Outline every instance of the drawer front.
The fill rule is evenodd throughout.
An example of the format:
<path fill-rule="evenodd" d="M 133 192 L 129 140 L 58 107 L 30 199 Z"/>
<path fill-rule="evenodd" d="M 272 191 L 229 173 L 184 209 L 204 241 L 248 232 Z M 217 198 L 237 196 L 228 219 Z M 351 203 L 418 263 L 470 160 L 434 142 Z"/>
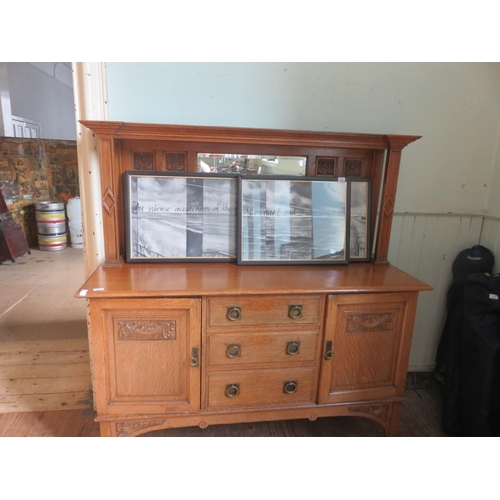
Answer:
<path fill-rule="evenodd" d="M 230 333 L 216 334 L 209 335 L 207 344 L 208 350 L 207 362 L 209 367 L 220 366 L 237 366 L 262 363 L 290 363 L 315 362 L 318 340 L 318 332 L 301 332 L 299 333 L 283 333 L 279 334 L 263 333 L 254 334 L 246 333 L 234 334 Z"/>
<path fill-rule="evenodd" d="M 322 303 L 321 296 L 283 296 L 279 297 L 271 296 L 249 297 L 212 297 L 207 299 L 207 309 L 206 326 L 208 332 L 231 330 L 260 326 L 281 326 L 292 327 L 306 324 L 319 325 L 322 311 Z"/>
<path fill-rule="evenodd" d="M 207 388 L 206 409 L 273 406 L 282 406 L 309 403 L 315 402 L 316 368 L 296 368 L 298 369 L 233 371 L 206 373 Z"/>

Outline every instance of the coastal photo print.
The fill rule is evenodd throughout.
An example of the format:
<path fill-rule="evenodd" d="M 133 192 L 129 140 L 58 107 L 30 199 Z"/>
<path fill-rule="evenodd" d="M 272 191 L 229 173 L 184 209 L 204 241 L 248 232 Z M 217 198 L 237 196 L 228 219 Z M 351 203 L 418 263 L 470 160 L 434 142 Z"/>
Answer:
<path fill-rule="evenodd" d="M 348 262 L 348 234 L 347 213 L 348 183 L 335 178 L 325 179 L 300 177 L 242 176 L 240 180 L 239 197 L 238 264 L 272 264 L 276 265 L 297 264 L 344 264 Z"/>
<path fill-rule="evenodd" d="M 231 175 L 146 172 L 138 173 L 129 170 L 125 175 L 126 237 L 126 262 L 133 262 L 189 262 L 220 262 L 236 260 L 236 234 L 237 176 Z"/>

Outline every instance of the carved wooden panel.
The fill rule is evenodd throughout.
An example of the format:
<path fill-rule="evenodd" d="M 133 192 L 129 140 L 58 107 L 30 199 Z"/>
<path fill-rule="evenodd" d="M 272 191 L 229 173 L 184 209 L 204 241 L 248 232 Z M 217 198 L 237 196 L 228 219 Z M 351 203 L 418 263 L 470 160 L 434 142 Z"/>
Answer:
<path fill-rule="evenodd" d="M 363 164 L 363 160 L 359 159 L 346 159 L 344 165 L 344 175 L 346 176 L 361 177 L 362 175 Z"/>
<path fill-rule="evenodd" d="M 337 158 L 317 158 L 317 175 L 331 176 L 335 176 L 335 169 L 337 161 Z"/>
<path fill-rule="evenodd" d="M 128 436 L 138 431 L 152 427 L 158 426 L 163 424 L 165 420 L 150 420 L 146 421 L 119 422 L 115 423 L 116 435 L 118 437 L 123 437 Z"/>
<path fill-rule="evenodd" d="M 176 320 L 146 321 L 116 320 L 116 325 L 115 329 L 117 332 L 117 336 L 118 340 L 176 340 Z"/>
<path fill-rule="evenodd" d="M 150 171 L 154 170 L 154 152 L 133 152 L 133 166 L 135 170 L 145 170 Z"/>
<path fill-rule="evenodd" d="M 177 172 L 186 170 L 186 155 L 183 153 L 165 153 L 165 161 L 166 171 L 171 172 Z"/>
<path fill-rule="evenodd" d="M 350 412 L 356 413 L 356 412 L 369 414 L 374 416 L 378 418 L 383 421 L 387 421 L 389 410 L 389 405 L 371 405 L 369 406 L 357 406 L 349 407 L 348 410 Z"/>
<path fill-rule="evenodd" d="M 390 331 L 394 328 L 395 314 L 393 313 L 364 313 L 359 314 L 348 314 L 346 324 L 346 333 L 375 332 Z"/>

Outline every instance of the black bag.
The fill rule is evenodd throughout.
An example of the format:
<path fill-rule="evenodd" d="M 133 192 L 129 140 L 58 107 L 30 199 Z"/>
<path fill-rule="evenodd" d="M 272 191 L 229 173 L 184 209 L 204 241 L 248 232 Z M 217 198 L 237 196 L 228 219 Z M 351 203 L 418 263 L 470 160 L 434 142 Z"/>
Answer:
<path fill-rule="evenodd" d="M 459 426 L 457 430 L 462 436 L 493 436 L 498 430 L 498 421 L 499 415 L 492 406 L 492 398 L 498 389 L 494 380 L 498 380 L 500 343 L 500 276 L 491 276 L 484 274 L 470 274 L 466 279 L 464 291 L 464 321 L 461 332 L 460 372 L 459 391 L 457 401 L 458 422 Z"/>
<path fill-rule="evenodd" d="M 472 273 L 485 273 L 492 274 L 495 260 L 493 252 L 486 248 L 480 245 L 476 245 L 471 248 L 466 249 L 460 252 L 455 259 L 452 266 L 452 282 L 447 294 L 446 309 L 447 313 L 445 322 L 438 347 L 435 362 L 436 362 L 434 372 L 436 373 L 443 370 L 446 358 L 450 355 L 449 351 L 454 348 L 450 345 L 450 334 L 460 328 L 462 323 L 463 297 L 463 290 L 466 276 Z"/>
<path fill-rule="evenodd" d="M 447 297 L 447 315 L 436 357 L 436 371 L 443 370 L 444 375 L 442 429 L 448 434 L 458 436 L 483 436 L 498 435 L 500 403 L 495 391 L 500 390 L 500 366 L 499 362 L 500 342 L 500 276 L 491 276 L 494 263 L 494 254 L 484 247 L 477 245 L 460 253 L 455 260 L 453 266 L 453 278 Z"/>

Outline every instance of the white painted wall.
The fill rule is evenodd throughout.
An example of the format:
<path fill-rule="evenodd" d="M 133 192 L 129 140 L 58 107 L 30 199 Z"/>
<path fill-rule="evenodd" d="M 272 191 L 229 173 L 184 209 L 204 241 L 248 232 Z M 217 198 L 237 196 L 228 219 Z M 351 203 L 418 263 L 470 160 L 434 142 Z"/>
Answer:
<path fill-rule="evenodd" d="M 391 263 L 431 284 L 435 290 L 420 295 L 410 361 L 410 370 L 431 370 L 445 315 L 445 296 L 450 283 L 452 261 L 461 250 L 480 242 L 494 251 L 500 262 L 500 219 L 484 217 L 485 212 L 500 216 L 500 63 L 131 63 L 106 63 L 109 119 L 124 121 L 338 131 L 344 132 L 391 133 L 423 135 L 422 139 L 408 146 L 403 152 L 394 223 L 389 252 Z"/>
<path fill-rule="evenodd" d="M 396 211 L 476 213 L 486 211 L 499 130 L 500 108 L 500 63 L 106 63 L 107 70 L 109 119 L 125 121 L 337 131 L 342 132 L 393 133 L 423 135 L 421 140 L 405 148 L 399 182 Z"/>
<path fill-rule="evenodd" d="M 54 63 L 7 62 L 6 65 L 12 115 L 40 122 L 41 126 L 41 139 L 76 140 L 76 129 L 71 69 L 63 63 Z"/>

